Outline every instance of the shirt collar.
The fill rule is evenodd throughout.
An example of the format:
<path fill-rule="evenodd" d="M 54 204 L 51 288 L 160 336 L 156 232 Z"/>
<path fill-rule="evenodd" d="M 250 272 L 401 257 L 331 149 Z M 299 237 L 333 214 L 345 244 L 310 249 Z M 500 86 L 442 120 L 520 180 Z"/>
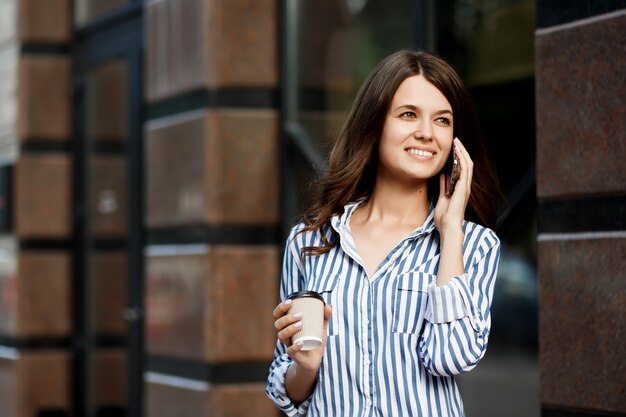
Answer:
<path fill-rule="evenodd" d="M 340 236 L 349 231 L 349 221 L 351 216 L 354 212 L 365 200 L 365 198 L 352 202 L 345 205 L 343 213 L 333 216 L 330 223 L 333 228 Z M 407 238 L 410 239 L 416 238 L 425 234 L 429 234 L 435 229 L 434 214 L 434 203 L 431 201 L 428 214 L 423 224 L 414 230 Z"/>

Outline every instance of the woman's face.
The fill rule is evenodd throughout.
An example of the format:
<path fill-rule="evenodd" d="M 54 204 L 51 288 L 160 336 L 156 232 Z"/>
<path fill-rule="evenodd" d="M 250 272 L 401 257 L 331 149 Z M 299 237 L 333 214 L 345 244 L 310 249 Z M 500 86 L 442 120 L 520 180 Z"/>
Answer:
<path fill-rule="evenodd" d="M 402 82 L 394 95 L 386 117 L 379 145 L 379 161 L 378 176 L 383 175 L 395 181 L 414 183 L 425 181 L 439 173 L 445 164 L 450 152 L 453 140 L 453 120 L 452 107 L 444 95 L 421 75 L 409 77 Z"/>

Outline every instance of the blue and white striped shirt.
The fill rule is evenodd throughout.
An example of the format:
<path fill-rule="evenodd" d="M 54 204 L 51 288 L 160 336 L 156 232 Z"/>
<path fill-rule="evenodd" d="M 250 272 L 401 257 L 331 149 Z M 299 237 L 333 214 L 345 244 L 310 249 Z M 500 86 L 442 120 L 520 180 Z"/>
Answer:
<path fill-rule="evenodd" d="M 311 397 L 297 407 L 286 395 L 285 376 L 292 359 L 286 354 L 286 346 L 278 340 L 266 388 L 267 396 L 289 416 L 327 417 L 386 416 L 460 417 L 464 415 L 461 397 L 453 376 L 471 370 L 485 354 L 490 327 L 490 310 L 499 257 L 500 243 L 494 231 L 471 222 L 464 222 L 463 259 L 466 273 L 441 286 L 435 284 L 439 262 L 439 235 L 435 228 L 433 206 L 424 224 L 399 243 L 387 256 L 372 277 L 368 277 L 352 237 L 348 221 L 359 203 L 346 205 L 343 215 L 332 217 L 330 224 L 340 237 L 339 244 L 323 256 L 306 256 L 301 261 L 300 250 L 303 246 L 321 245 L 320 233 L 297 233 L 303 228 L 302 223 L 292 229 L 285 250 L 279 299 L 299 290 L 319 291 L 333 308 L 325 353 L 318 374 L 317 384 Z"/>

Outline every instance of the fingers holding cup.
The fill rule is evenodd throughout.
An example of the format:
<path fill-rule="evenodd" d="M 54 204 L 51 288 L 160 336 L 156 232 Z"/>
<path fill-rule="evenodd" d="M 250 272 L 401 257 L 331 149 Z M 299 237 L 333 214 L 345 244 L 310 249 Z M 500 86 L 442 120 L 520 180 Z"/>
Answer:
<path fill-rule="evenodd" d="M 325 332 L 327 327 L 327 323 L 324 299 L 320 294 L 312 291 L 300 291 L 290 295 L 288 299 L 292 300 L 292 314 L 301 314 L 301 324 L 294 328 L 295 332 L 291 334 L 291 344 L 296 345 L 301 344 L 300 350 L 304 351 L 315 349 L 323 345 Z"/>

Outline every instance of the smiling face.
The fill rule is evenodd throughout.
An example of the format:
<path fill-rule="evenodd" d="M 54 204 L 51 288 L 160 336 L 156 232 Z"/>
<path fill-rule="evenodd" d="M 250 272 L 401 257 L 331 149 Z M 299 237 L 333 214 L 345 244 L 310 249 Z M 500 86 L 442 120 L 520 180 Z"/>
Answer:
<path fill-rule="evenodd" d="M 387 113 L 379 145 L 379 154 L 378 177 L 406 183 L 424 183 L 430 178 L 438 174 L 445 164 L 450 152 L 453 140 L 453 120 L 452 107 L 444 95 L 421 75 L 407 77 L 397 89 Z"/>

